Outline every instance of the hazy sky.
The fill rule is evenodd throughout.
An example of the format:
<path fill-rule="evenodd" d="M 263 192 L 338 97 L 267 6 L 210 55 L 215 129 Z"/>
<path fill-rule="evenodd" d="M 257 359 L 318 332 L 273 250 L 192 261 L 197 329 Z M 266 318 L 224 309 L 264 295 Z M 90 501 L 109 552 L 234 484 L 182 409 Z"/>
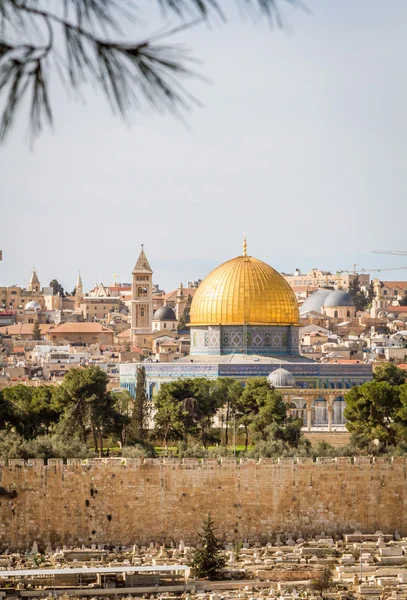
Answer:
<path fill-rule="evenodd" d="M 116 272 L 120 281 L 129 281 L 142 242 L 155 273 L 154 280 L 168 290 L 186 281 L 205 276 L 213 267 L 240 253 L 243 233 L 247 232 L 249 253 L 288 273 L 298 268 L 348 269 L 358 262 L 359 268 L 407 266 L 407 257 L 371 255 L 372 248 L 407 250 L 407 75 L 407 1 L 399 0 L 304 0 L 312 13 L 285 8 L 290 27 L 287 31 L 271 30 L 267 24 L 234 18 L 227 25 L 201 26 L 180 35 L 174 41 L 185 43 L 202 62 L 196 69 L 210 82 L 192 81 L 187 85 L 203 104 L 185 116 L 185 123 L 151 113 L 135 114 L 130 128 L 113 116 L 101 96 L 88 92 L 86 104 L 67 99 L 57 84 L 52 89 L 56 131 L 44 133 L 31 152 L 26 141 L 26 122 L 23 118 L 5 146 L 0 148 L 0 249 L 4 250 L 0 270 L 0 284 L 26 285 L 34 265 L 44 286 L 55 276 L 70 291 L 80 269 L 86 290 L 97 280 L 108 284 Z M 407 271 L 381 272 L 381 279 L 407 278 Z"/>

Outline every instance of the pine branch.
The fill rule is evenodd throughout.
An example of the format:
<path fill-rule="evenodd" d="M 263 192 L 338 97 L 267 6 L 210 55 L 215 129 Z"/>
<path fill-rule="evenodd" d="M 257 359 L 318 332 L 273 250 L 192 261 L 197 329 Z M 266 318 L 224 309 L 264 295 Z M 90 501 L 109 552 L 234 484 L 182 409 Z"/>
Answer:
<path fill-rule="evenodd" d="M 31 88 L 30 128 L 32 140 L 36 138 L 46 122 L 52 126 L 52 113 L 47 82 L 45 75 L 47 67 L 46 59 L 51 55 L 57 63 L 58 70 L 65 84 L 69 83 L 70 88 L 76 90 L 86 81 L 92 82 L 103 90 L 113 110 L 125 118 L 133 107 L 140 108 L 143 99 L 157 110 L 177 114 L 194 104 L 195 100 L 181 85 L 180 78 L 194 74 L 185 66 L 189 58 L 185 50 L 176 46 L 158 44 L 157 40 L 196 23 L 189 24 L 136 44 L 107 41 L 93 32 L 91 24 L 116 26 L 109 0 L 73 0 L 75 21 L 69 20 L 72 9 L 68 0 L 64 0 L 64 17 L 36 8 L 36 3 L 17 4 L 21 14 L 42 20 L 48 32 L 47 41 L 36 46 L 32 43 L 14 45 L 0 40 L 0 92 L 7 88 L 8 93 L 0 123 L 0 141 L 4 141 L 15 121 L 16 114 L 26 95 Z M 54 45 L 54 27 L 61 28 L 65 41 L 65 54 L 63 59 L 58 58 Z M 5 0 L 13 4 L 13 0 Z"/>
<path fill-rule="evenodd" d="M 198 15 L 208 20 L 213 13 L 225 20 L 225 15 L 222 9 L 228 5 L 228 0 L 190 0 L 158 0 L 159 4 L 164 11 L 169 10 L 182 17 L 186 14 L 193 15 Z M 300 0 L 238 0 L 237 3 L 243 13 L 252 13 L 257 10 L 261 14 L 273 21 L 281 28 L 283 24 L 281 10 L 280 8 L 282 4 L 289 4 L 295 7 L 305 7 Z"/>
<path fill-rule="evenodd" d="M 125 118 L 133 108 L 140 110 L 145 102 L 158 111 L 180 116 L 185 110 L 199 103 L 183 87 L 182 82 L 185 78 L 197 75 L 189 68 L 191 58 L 185 49 L 176 45 L 162 44 L 161 40 L 193 26 L 215 13 L 223 18 L 221 0 L 157 0 L 162 9 L 171 11 L 181 18 L 190 13 L 200 18 L 155 36 L 148 36 L 138 42 L 131 43 L 110 39 L 122 35 L 120 23 L 135 24 L 137 0 L 62 0 L 54 7 L 55 0 L 0 0 L 0 143 L 5 140 L 15 123 L 18 111 L 28 96 L 30 102 L 29 117 L 31 139 L 36 139 L 45 124 L 52 126 L 53 119 L 48 80 L 51 58 L 64 84 L 77 93 L 83 83 L 88 82 L 102 89 L 113 110 Z M 281 25 L 278 0 L 238 0 L 241 7 L 251 9 L 255 7 Z M 55 47 L 55 38 L 61 31 L 64 42 L 63 50 Z M 299 0 L 280 0 L 287 4 L 298 5 Z"/>

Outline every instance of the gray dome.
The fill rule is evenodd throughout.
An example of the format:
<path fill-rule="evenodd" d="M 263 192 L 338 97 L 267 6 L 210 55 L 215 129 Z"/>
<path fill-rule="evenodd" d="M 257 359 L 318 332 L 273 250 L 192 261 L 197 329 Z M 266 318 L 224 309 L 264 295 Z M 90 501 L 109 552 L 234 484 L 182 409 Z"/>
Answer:
<path fill-rule="evenodd" d="M 300 315 L 302 315 L 312 311 L 314 312 L 321 313 L 325 300 L 332 292 L 332 290 L 324 289 L 319 289 L 310 295 L 303 303 L 300 308 Z"/>
<path fill-rule="evenodd" d="M 275 388 L 290 387 L 295 387 L 296 385 L 295 379 L 293 375 L 287 370 L 282 368 L 279 368 L 268 375 L 267 379 L 269 384 Z"/>
<path fill-rule="evenodd" d="M 41 307 L 39 303 L 35 301 L 30 301 L 25 305 L 24 310 L 29 310 L 33 311 L 34 310 L 36 311 L 41 310 Z"/>
<path fill-rule="evenodd" d="M 153 320 L 158 321 L 177 321 L 177 319 L 174 311 L 171 307 L 167 306 L 163 306 L 158 309 L 155 312 L 153 316 Z"/>
<path fill-rule="evenodd" d="M 350 294 L 342 290 L 338 289 L 330 293 L 326 298 L 323 306 L 328 307 L 333 307 L 346 306 L 353 307 L 354 305 L 353 300 Z"/>

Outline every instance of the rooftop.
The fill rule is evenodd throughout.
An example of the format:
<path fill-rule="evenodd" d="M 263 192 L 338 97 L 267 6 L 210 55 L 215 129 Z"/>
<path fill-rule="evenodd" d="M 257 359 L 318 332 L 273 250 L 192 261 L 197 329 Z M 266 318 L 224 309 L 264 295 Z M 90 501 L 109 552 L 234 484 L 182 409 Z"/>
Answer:
<path fill-rule="evenodd" d="M 290 357 L 276 357 L 257 355 L 231 354 L 227 355 L 191 355 L 179 358 L 176 362 L 179 363 L 190 363 L 192 360 L 194 363 L 215 364 L 243 364 L 245 363 L 250 364 L 254 363 L 261 364 L 273 364 L 306 363 L 312 363 L 313 361 L 302 356 Z"/>

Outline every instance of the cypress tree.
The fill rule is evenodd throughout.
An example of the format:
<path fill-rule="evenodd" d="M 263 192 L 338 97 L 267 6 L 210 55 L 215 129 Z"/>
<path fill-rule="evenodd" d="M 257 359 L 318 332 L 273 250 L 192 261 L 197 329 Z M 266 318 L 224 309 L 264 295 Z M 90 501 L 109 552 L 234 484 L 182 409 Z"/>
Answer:
<path fill-rule="evenodd" d="M 206 577 L 209 579 L 218 579 L 222 570 L 225 566 L 226 560 L 222 553 L 221 543 L 217 538 L 215 534 L 215 523 L 209 514 L 202 524 L 202 531 L 198 533 L 200 540 L 199 546 L 194 553 L 191 565 L 196 571 L 197 577 Z"/>
<path fill-rule="evenodd" d="M 32 334 L 32 339 L 38 341 L 42 339 L 42 334 L 38 318 L 33 325 Z"/>
<path fill-rule="evenodd" d="M 136 393 L 132 417 L 132 429 L 133 437 L 138 440 L 145 440 L 147 436 L 150 421 L 151 403 L 148 399 L 147 395 L 146 376 L 145 366 L 139 366 L 137 373 Z"/>

